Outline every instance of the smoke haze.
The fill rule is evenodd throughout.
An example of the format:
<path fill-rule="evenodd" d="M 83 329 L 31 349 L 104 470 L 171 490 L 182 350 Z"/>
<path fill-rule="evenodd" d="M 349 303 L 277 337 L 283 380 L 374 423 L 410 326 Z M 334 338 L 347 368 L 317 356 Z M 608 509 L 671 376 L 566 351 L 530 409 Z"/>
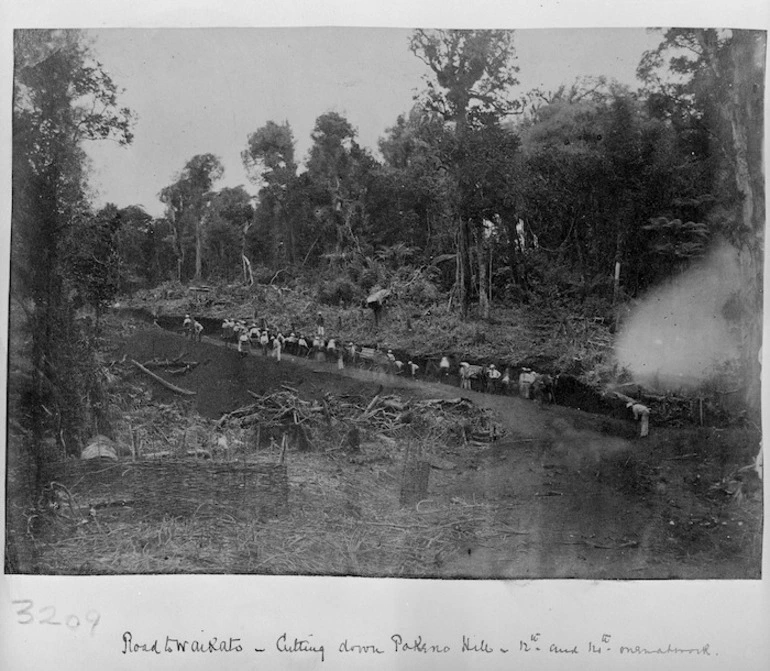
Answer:
<path fill-rule="evenodd" d="M 641 301 L 624 324 L 617 341 L 616 352 L 619 364 L 627 369 L 638 383 L 653 389 L 666 390 L 695 387 L 713 375 L 721 365 L 737 357 L 739 340 L 736 331 L 742 312 L 740 296 L 740 275 L 735 249 L 724 243 L 714 248 L 704 259 L 696 263 L 682 274 L 652 292 Z"/>

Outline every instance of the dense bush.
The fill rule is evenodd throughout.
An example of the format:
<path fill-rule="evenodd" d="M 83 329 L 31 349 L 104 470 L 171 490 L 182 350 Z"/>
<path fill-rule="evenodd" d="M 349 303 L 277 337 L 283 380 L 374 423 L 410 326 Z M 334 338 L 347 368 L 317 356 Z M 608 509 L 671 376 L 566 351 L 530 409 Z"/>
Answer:
<path fill-rule="evenodd" d="M 429 280 L 421 275 L 414 279 L 403 288 L 398 288 L 398 298 L 418 305 L 423 305 L 435 303 L 440 298 L 440 293 L 437 287 Z"/>
<path fill-rule="evenodd" d="M 349 279 L 340 279 L 323 282 L 319 288 L 318 297 L 319 302 L 326 305 L 334 305 L 341 306 L 351 304 L 356 298 L 358 294 L 357 288 Z"/>

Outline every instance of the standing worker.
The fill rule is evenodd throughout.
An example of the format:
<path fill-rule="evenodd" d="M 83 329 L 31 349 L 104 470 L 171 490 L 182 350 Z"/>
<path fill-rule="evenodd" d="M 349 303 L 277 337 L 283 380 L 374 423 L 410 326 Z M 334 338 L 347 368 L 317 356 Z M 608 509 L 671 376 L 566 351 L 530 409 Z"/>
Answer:
<path fill-rule="evenodd" d="M 440 375 L 444 377 L 448 377 L 450 372 L 450 364 L 448 356 L 442 356 L 440 361 L 439 368 Z"/>
<path fill-rule="evenodd" d="M 333 361 L 337 359 L 337 353 L 336 342 L 334 338 L 330 338 L 326 345 L 326 356 L 327 360 L 331 359 Z"/>
<path fill-rule="evenodd" d="M 323 346 L 323 342 L 320 336 L 316 334 L 312 341 L 311 352 L 315 360 L 319 360 L 321 358 L 319 355 L 322 351 Z"/>
<path fill-rule="evenodd" d="M 471 376 L 470 365 L 466 362 L 461 362 L 459 371 L 461 383 L 460 382 L 461 389 L 471 390 Z"/>
<path fill-rule="evenodd" d="M 185 333 L 185 337 L 192 337 L 193 321 L 189 314 L 185 314 L 183 325 L 183 329 Z"/>
<path fill-rule="evenodd" d="M 528 368 L 523 368 L 519 378 L 519 393 L 522 398 L 530 399 L 531 395 L 531 388 L 532 384 L 537 378 L 537 374 Z"/>
<path fill-rule="evenodd" d="M 260 345 L 262 350 L 263 356 L 267 356 L 268 352 L 268 347 L 269 341 L 268 330 L 263 330 L 260 337 Z"/>
<path fill-rule="evenodd" d="M 277 336 L 273 340 L 273 352 L 277 362 L 280 363 L 281 359 L 282 343 L 283 345 L 282 338 Z"/>
<path fill-rule="evenodd" d="M 249 342 L 249 336 L 248 331 L 244 325 L 237 325 L 235 330 L 238 343 L 237 349 L 242 358 L 248 354 L 245 348 L 247 343 Z"/>
<path fill-rule="evenodd" d="M 388 373 L 393 374 L 396 359 L 391 349 L 388 349 L 386 356 L 387 360 L 387 369 Z"/>
<path fill-rule="evenodd" d="M 324 318 L 320 310 L 317 314 L 316 324 L 317 326 L 317 334 L 319 338 L 323 339 L 325 336 Z"/>
<path fill-rule="evenodd" d="M 487 375 L 487 389 L 488 393 L 496 393 L 501 375 L 500 371 L 496 368 L 495 364 L 490 364 Z"/>
<path fill-rule="evenodd" d="M 252 349 L 256 348 L 259 343 L 261 332 L 256 324 L 252 324 L 248 331 L 250 344 Z"/>
<path fill-rule="evenodd" d="M 222 323 L 221 328 L 221 339 L 225 342 L 226 346 L 229 346 L 229 339 L 232 333 L 231 323 L 229 318 L 225 318 Z"/>
<path fill-rule="evenodd" d="M 306 339 L 304 335 L 300 334 L 298 342 L 297 351 L 298 356 L 302 355 L 309 356 L 310 350 Z"/>
<path fill-rule="evenodd" d="M 289 336 L 286 340 L 286 346 L 287 352 L 293 354 L 291 355 L 296 355 L 297 351 L 297 344 L 298 340 L 294 332 L 292 331 Z"/>
<path fill-rule="evenodd" d="M 505 395 L 509 394 L 510 385 L 511 381 L 510 374 L 510 368 L 506 366 L 504 374 L 501 380 L 502 393 Z"/>

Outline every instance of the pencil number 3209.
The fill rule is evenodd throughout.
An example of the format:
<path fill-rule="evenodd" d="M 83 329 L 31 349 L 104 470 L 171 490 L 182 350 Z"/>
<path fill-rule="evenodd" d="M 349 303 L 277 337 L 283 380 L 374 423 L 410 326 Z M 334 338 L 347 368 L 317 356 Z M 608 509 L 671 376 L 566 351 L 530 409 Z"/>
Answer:
<path fill-rule="evenodd" d="M 10 602 L 15 609 L 18 624 L 34 624 L 58 626 L 64 626 L 74 631 L 83 626 L 90 626 L 90 635 L 92 635 L 100 621 L 101 617 L 98 611 L 92 609 L 87 612 L 82 619 L 76 614 L 59 615 L 55 606 L 45 606 L 37 608 L 32 600 L 26 599 L 21 599 Z"/>

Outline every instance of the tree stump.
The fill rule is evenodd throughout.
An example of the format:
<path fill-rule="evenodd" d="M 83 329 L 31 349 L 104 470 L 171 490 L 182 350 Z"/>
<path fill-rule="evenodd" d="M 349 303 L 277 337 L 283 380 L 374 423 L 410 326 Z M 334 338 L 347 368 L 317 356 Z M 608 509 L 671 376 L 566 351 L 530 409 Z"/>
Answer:
<path fill-rule="evenodd" d="M 358 428 L 354 426 L 350 430 L 347 435 L 347 448 L 349 452 L 356 453 L 360 452 L 360 432 Z"/>
<path fill-rule="evenodd" d="M 411 447 L 407 447 L 401 481 L 400 501 L 400 505 L 404 506 L 413 505 L 427 497 L 430 469 L 430 463 L 424 460 L 420 450 L 412 451 Z"/>

